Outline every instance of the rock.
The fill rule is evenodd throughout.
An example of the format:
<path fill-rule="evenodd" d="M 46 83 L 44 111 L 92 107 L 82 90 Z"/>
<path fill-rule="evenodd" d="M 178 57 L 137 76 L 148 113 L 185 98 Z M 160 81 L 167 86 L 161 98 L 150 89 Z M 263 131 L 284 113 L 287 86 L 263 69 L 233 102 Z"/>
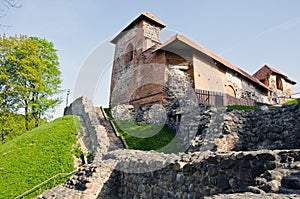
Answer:
<path fill-rule="evenodd" d="M 291 175 L 289 176 L 285 176 L 282 178 L 281 185 L 284 187 L 291 189 L 300 189 L 300 176 L 298 175 Z"/>
<path fill-rule="evenodd" d="M 228 177 L 226 175 L 222 174 L 220 176 L 219 174 L 217 181 L 217 185 L 220 189 L 224 191 L 225 190 L 230 189 L 230 185 L 228 179 Z"/>
<path fill-rule="evenodd" d="M 234 119 L 229 115 L 224 115 L 223 117 L 224 121 L 232 121 Z"/>
<path fill-rule="evenodd" d="M 274 161 L 275 159 L 275 158 L 272 154 L 268 153 L 261 153 L 263 154 L 258 154 L 257 157 L 259 160 L 263 160 Z"/>
<path fill-rule="evenodd" d="M 153 104 L 148 111 L 144 112 L 144 122 L 148 123 L 153 124 L 161 125 L 166 123 L 167 116 L 166 111 L 162 105 L 158 104 Z"/>
<path fill-rule="evenodd" d="M 279 190 L 280 184 L 281 183 L 275 180 L 271 180 L 273 181 L 267 182 L 261 186 L 259 187 L 266 192 L 278 192 Z"/>
<path fill-rule="evenodd" d="M 269 109 L 269 107 L 264 105 L 265 106 L 261 106 L 260 109 L 260 110 L 264 111 L 268 111 Z"/>
<path fill-rule="evenodd" d="M 257 194 L 265 194 L 266 192 L 256 187 L 250 186 L 248 186 L 248 190 L 247 191 Z"/>
<path fill-rule="evenodd" d="M 230 169 L 234 167 L 236 162 L 230 159 L 224 159 L 226 160 L 222 160 L 220 163 L 220 168 L 223 169 Z"/>
<path fill-rule="evenodd" d="M 216 166 L 209 166 L 208 169 L 208 175 L 211 176 L 216 176 L 218 174 L 218 170 Z"/>
<path fill-rule="evenodd" d="M 133 120 L 134 116 L 134 107 L 132 105 L 122 104 L 123 105 L 118 105 L 112 108 L 111 111 L 112 115 L 115 120 Z"/>

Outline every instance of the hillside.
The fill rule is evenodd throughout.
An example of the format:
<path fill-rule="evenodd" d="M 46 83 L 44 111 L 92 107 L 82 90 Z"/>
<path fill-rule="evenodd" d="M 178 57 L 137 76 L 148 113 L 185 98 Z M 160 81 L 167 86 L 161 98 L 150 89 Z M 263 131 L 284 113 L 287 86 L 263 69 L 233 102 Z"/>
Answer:
<path fill-rule="evenodd" d="M 25 116 L 22 114 L 9 113 L 9 118 L 8 116 L 7 124 L 6 128 L 8 128 L 9 132 L 6 137 L 6 142 L 8 142 L 25 133 L 26 133 L 25 122 Z M 31 117 L 30 116 L 30 121 L 28 125 L 30 131 L 31 130 L 35 128 L 35 126 L 34 119 Z M 46 119 L 41 119 L 40 124 L 41 125 L 47 122 Z M 0 122 L 0 129 L 2 129 L 2 122 Z M 2 142 L 0 142 L 0 145 L 2 145 Z"/>
<path fill-rule="evenodd" d="M 72 147 L 76 142 L 76 136 L 81 128 L 78 117 L 72 116 L 67 116 L 65 117 L 59 118 L 36 129 L 32 130 L 5 144 L 0 146 L 0 198 L 12 198 L 17 196 L 46 180 L 59 173 L 67 173 L 74 170 L 74 161 L 72 155 Z M 51 185 L 61 183 L 64 179 L 57 180 L 50 183 Z M 43 187 L 42 192 L 47 187 Z"/>

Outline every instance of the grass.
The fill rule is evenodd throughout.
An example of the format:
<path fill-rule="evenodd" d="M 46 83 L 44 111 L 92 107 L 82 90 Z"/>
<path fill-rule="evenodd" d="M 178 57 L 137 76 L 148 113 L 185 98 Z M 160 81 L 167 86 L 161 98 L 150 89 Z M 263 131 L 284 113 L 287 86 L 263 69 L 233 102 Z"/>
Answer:
<path fill-rule="evenodd" d="M 294 99 L 284 103 L 285 104 L 289 105 L 296 104 L 300 102 L 300 98 L 296 99 Z"/>
<path fill-rule="evenodd" d="M 73 116 L 65 116 L 43 125 L 22 135 L 7 143 L 0 146 L 0 198 L 13 198 L 21 194 L 44 181 L 59 173 L 68 173 L 74 170 L 74 164 L 72 148 L 77 141 L 76 136 L 81 128 L 78 117 Z M 43 186 L 39 192 L 35 192 L 30 195 L 31 198 L 41 193 L 52 186 L 60 184 L 67 179 L 65 178 L 60 178 L 50 184 Z"/>
<path fill-rule="evenodd" d="M 231 106 L 227 106 L 227 108 L 235 110 L 255 110 L 261 108 L 258 106 L 251 106 L 237 105 L 229 105 Z"/>
<path fill-rule="evenodd" d="M 104 108 L 104 112 L 106 113 L 107 119 L 112 120 L 113 120 L 113 117 L 111 115 L 111 109 L 109 108 Z"/>
<path fill-rule="evenodd" d="M 144 151 L 155 150 L 159 151 L 161 149 L 172 141 L 176 140 L 175 133 L 170 130 L 166 125 L 141 124 L 135 121 L 117 121 L 112 118 L 110 108 L 104 108 L 104 110 L 109 120 L 110 120 L 114 123 L 116 128 L 120 135 L 124 138 L 129 149 L 144 150 Z M 168 149 L 169 151 L 178 150 L 178 147 L 172 147 L 172 149 Z"/>
<path fill-rule="evenodd" d="M 175 134 L 165 125 L 142 124 L 138 124 L 137 122 L 133 121 L 114 121 L 114 123 L 118 131 L 124 138 L 127 144 L 129 149 L 143 150 L 147 151 L 152 150 L 158 150 L 167 145 L 175 136 Z"/>

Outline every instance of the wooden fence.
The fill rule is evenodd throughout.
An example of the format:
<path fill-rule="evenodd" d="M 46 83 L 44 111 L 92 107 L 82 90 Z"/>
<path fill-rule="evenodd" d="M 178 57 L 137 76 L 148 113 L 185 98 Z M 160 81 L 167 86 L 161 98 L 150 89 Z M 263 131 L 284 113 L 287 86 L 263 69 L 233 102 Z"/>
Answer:
<path fill-rule="evenodd" d="M 213 105 L 227 106 L 230 105 L 236 105 L 255 106 L 262 105 L 265 103 L 261 103 L 254 100 L 239 98 L 237 98 L 225 93 L 209 91 L 205 90 L 196 89 L 196 94 L 198 101 L 198 103 Z"/>

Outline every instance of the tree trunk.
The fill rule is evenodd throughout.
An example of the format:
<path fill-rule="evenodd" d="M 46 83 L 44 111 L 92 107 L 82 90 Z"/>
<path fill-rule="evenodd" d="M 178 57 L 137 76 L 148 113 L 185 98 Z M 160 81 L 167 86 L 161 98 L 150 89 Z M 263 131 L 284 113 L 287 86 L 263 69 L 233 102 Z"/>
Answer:
<path fill-rule="evenodd" d="M 36 105 L 38 100 L 38 93 L 34 92 L 31 100 L 31 103 L 35 105 L 32 108 L 32 114 L 35 120 L 35 127 L 38 127 L 39 125 L 40 120 L 39 115 L 39 109 Z M 32 87 L 35 88 L 35 86 Z"/>
<path fill-rule="evenodd" d="M 38 127 L 40 122 L 38 115 L 38 114 L 35 113 L 34 115 L 35 121 L 35 127 Z"/>
<path fill-rule="evenodd" d="M 2 144 L 5 144 L 6 142 L 6 134 L 5 129 L 3 132 L 2 130 L 2 134 L 1 138 Z"/>
<path fill-rule="evenodd" d="M 5 144 L 6 140 L 7 131 L 6 130 L 6 121 L 8 117 L 7 116 L 7 97 L 5 94 L 3 98 L 4 102 L 3 107 L 2 124 L 2 131 L 1 140 L 2 144 Z"/>
<path fill-rule="evenodd" d="M 25 127 L 27 132 L 29 129 L 29 122 L 28 107 L 28 102 L 25 102 Z"/>

